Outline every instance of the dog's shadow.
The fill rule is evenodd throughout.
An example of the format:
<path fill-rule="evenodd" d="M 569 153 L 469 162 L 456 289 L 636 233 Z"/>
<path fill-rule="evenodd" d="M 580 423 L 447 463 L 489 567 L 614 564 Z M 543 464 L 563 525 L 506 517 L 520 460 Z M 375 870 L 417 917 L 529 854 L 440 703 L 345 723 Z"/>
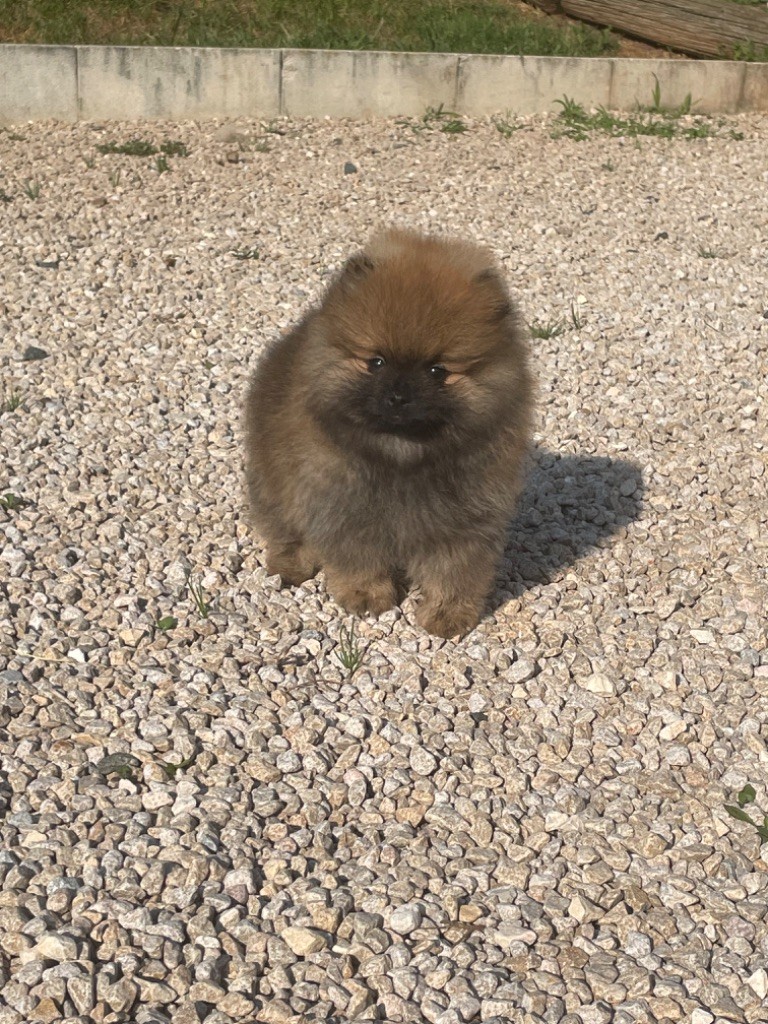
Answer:
<path fill-rule="evenodd" d="M 517 597 L 535 585 L 550 582 L 563 569 L 573 564 L 586 553 L 638 518 L 643 504 L 644 485 L 640 468 L 628 460 L 604 457 L 561 455 L 538 448 L 533 454 L 532 461 L 515 517 L 510 523 L 503 568 L 494 599 L 495 608 L 511 597 Z"/>

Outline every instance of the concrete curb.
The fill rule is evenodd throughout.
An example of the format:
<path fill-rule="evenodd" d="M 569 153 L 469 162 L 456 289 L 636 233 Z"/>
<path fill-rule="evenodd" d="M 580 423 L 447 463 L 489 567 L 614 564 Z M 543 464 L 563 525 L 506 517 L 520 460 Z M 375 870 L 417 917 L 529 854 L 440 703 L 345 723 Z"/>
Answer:
<path fill-rule="evenodd" d="M 485 116 L 498 112 L 532 114 L 552 111 L 554 102 L 566 95 L 589 107 L 630 110 L 639 102 L 648 103 L 657 78 L 663 102 L 675 106 L 691 95 L 696 113 L 768 112 L 768 64 L 710 61 L 535 57 L 394 52 L 93 46 L 48 46 L 0 44 L 0 123 L 50 119 L 70 120 L 91 119 L 129 120 L 147 118 L 176 120 L 217 117 L 294 115 L 360 118 L 420 115 L 430 106 L 440 106 L 468 115 Z"/>

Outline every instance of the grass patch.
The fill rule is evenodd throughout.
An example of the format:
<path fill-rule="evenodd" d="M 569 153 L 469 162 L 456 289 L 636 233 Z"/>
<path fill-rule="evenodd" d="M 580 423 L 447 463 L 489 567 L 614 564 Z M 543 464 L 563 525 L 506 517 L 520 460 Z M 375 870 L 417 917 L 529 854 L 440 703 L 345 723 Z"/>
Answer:
<path fill-rule="evenodd" d="M 716 133 L 712 123 L 702 118 L 690 118 L 693 103 L 690 93 L 678 106 L 668 106 L 663 103 L 659 83 L 657 78 L 650 104 L 638 107 L 637 113 L 626 116 L 611 113 L 601 106 L 595 112 L 587 112 L 582 105 L 566 96 L 561 100 L 556 101 L 561 107 L 553 137 L 566 137 L 582 141 L 593 131 L 616 137 L 625 136 L 629 137 L 652 136 L 666 138 L 708 138 Z M 680 123 L 682 118 L 688 118 L 687 123 Z"/>
<path fill-rule="evenodd" d="M 529 324 L 529 329 L 531 337 L 535 339 L 550 339 L 558 336 L 564 333 L 566 327 L 565 322 L 561 319 L 544 322 L 534 321 Z"/>
<path fill-rule="evenodd" d="M 124 143 L 109 142 L 97 145 L 97 151 L 102 154 L 111 155 L 124 155 L 140 157 L 147 157 L 159 154 L 166 156 L 176 156 L 187 157 L 189 153 L 188 147 L 181 141 L 168 141 L 161 143 L 159 147 L 147 140 L 139 138 L 135 138 Z"/>
<path fill-rule="evenodd" d="M 41 193 L 41 186 L 39 182 L 28 180 L 24 182 L 23 189 L 24 193 L 30 200 L 37 200 Z"/>
<path fill-rule="evenodd" d="M 28 503 L 22 497 L 12 492 L 7 492 L 4 494 L 0 495 L 0 508 L 9 512 L 16 511 L 25 507 Z"/>
<path fill-rule="evenodd" d="M 258 260 L 260 257 L 260 250 L 256 247 L 247 247 L 243 248 L 230 250 L 230 254 L 236 259 L 241 261 L 250 260 Z"/>
<path fill-rule="evenodd" d="M 358 639 L 355 634 L 354 621 L 349 628 L 342 626 L 339 632 L 339 643 L 334 655 L 346 671 L 348 679 L 352 677 L 362 664 L 364 659 L 364 651 L 361 647 Z"/>
<path fill-rule="evenodd" d="M 0 42 L 62 44 L 96 44 L 249 47 L 282 47 L 583 56 L 600 56 L 617 52 L 617 39 L 608 31 L 577 24 L 562 27 L 494 0 L 281 0 L 166 0 L 162 4 L 155 0 L 67 0 L 0 0 Z"/>
<path fill-rule="evenodd" d="M 705 259 L 718 259 L 726 254 L 720 249 L 716 247 L 699 247 L 697 251 L 698 257 Z"/>
<path fill-rule="evenodd" d="M 752 784 L 747 784 L 737 795 L 737 805 L 725 805 L 725 809 L 732 818 L 749 824 L 755 829 L 762 843 L 768 843 L 768 814 L 765 814 L 757 808 L 759 816 L 763 819 L 761 824 L 743 809 L 746 806 L 755 802 L 756 792 Z"/>
<path fill-rule="evenodd" d="M 160 144 L 160 152 L 166 156 L 188 157 L 189 153 L 188 147 L 183 142 L 177 141 L 167 141 Z"/>
<path fill-rule="evenodd" d="M 522 128 L 523 124 L 515 122 L 513 114 L 507 113 L 505 116 L 497 115 L 492 118 L 492 123 L 499 133 L 505 138 L 509 138 Z"/>
<path fill-rule="evenodd" d="M 415 120 L 411 118 L 400 118 L 395 121 L 401 127 L 406 127 L 417 133 L 428 131 L 438 130 L 447 134 L 460 134 L 470 130 L 458 113 L 445 110 L 442 103 L 438 107 L 429 106 L 421 118 Z"/>
<path fill-rule="evenodd" d="M 23 393 L 17 390 L 11 390 L 6 396 L 0 405 L 0 413 L 13 412 L 21 407 L 24 399 Z"/>
<path fill-rule="evenodd" d="M 110 142 L 97 145 L 98 152 L 111 155 L 124 155 L 140 157 L 147 157 L 157 154 L 158 150 L 152 143 L 141 139 L 134 139 L 124 143 L 118 143 Z"/>
<path fill-rule="evenodd" d="M 197 755 L 193 754 L 178 763 L 167 762 L 163 761 L 159 763 L 169 780 L 174 780 L 178 771 L 185 770 L 190 767 L 195 763 Z"/>
<path fill-rule="evenodd" d="M 198 612 L 203 619 L 208 619 L 211 609 L 211 605 L 207 600 L 202 582 L 194 581 L 188 576 L 187 579 L 187 585 L 189 593 Z"/>
<path fill-rule="evenodd" d="M 455 112 L 445 110 L 443 103 L 436 107 L 428 107 L 425 113 L 422 117 L 423 124 L 428 128 L 434 127 L 443 132 L 449 134 L 457 134 L 462 133 L 468 130 L 460 115 Z"/>

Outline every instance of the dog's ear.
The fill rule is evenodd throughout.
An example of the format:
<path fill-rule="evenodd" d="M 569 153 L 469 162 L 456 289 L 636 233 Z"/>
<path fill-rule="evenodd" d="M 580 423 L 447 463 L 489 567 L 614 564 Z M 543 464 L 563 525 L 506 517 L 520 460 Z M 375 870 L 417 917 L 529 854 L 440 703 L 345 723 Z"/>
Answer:
<path fill-rule="evenodd" d="M 368 275 L 374 269 L 374 263 L 370 256 L 364 252 L 359 252 L 348 259 L 343 266 L 339 274 L 338 280 L 341 285 L 345 287 L 353 287 Z"/>
<path fill-rule="evenodd" d="M 512 307 L 506 287 L 498 271 L 494 268 L 485 268 L 473 277 L 473 286 L 477 289 L 488 312 L 488 318 L 493 322 L 500 322 L 508 317 L 512 311 Z"/>

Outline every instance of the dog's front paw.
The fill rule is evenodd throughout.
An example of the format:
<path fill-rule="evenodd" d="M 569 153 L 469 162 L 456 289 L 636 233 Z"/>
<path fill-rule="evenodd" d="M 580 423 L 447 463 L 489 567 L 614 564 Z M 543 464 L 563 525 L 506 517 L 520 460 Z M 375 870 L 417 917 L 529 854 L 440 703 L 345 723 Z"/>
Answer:
<path fill-rule="evenodd" d="M 359 579 L 349 579 L 339 575 L 329 574 L 328 588 L 335 601 L 349 612 L 360 615 L 366 614 L 379 615 L 391 608 L 397 603 L 396 591 L 392 580 L 388 578 L 378 579 L 363 582 Z"/>
<path fill-rule="evenodd" d="M 480 612 L 476 606 L 458 601 L 430 601 L 427 597 L 417 609 L 416 614 L 417 623 L 425 630 L 431 634 L 447 638 L 459 638 L 464 636 L 477 626 L 480 619 Z"/>

